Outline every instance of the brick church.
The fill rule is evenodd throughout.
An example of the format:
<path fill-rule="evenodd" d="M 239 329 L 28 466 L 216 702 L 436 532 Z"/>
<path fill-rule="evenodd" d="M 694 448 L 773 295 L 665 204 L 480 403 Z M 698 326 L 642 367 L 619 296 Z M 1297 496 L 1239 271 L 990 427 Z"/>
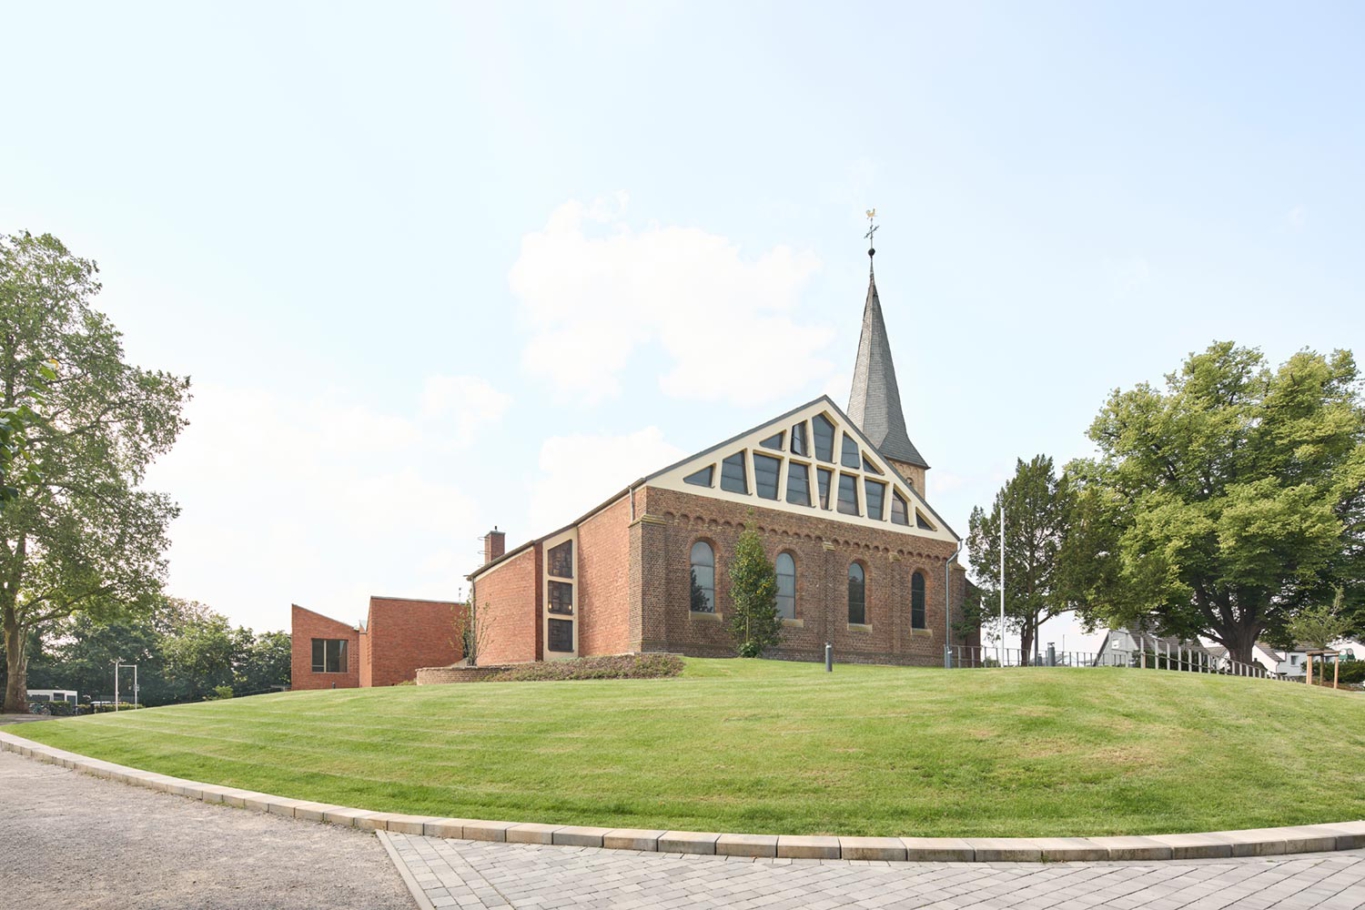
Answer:
<path fill-rule="evenodd" d="M 704 657 L 735 654 L 725 621 L 730 608 L 727 570 L 745 523 L 755 525 L 776 568 L 783 640 L 768 656 L 818 661 L 829 641 L 839 661 L 942 666 L 945 644 L 975 644 L 975 631 L 964 641 L 958 627 L 967 584 L 964 570 L 955 560 L 961 541 L 926 499 L 928 464 L 909 437 L 874 275 L 870 273 L 850 400 L 846 410 L 824 395 L 631 483 L 572 523 L 507 551 L 503 532 L 495 530 L 485 537 L 485 563 L 469 576 L 479 624 L 477 662 L 482 666 L 657 650 Z M 295 607 L 295 687 L 386 684 L 361 669 L 338 671 L 351 657 L 328 664 L 327 642 L 302 628 L 334 621 Z M 447 642 L 446 661 L 423 663 L 424 654 L 411 654 L 404 671 L 452 662 L 460 656 L 450 632 L 460 605 L 416 609 L 432 627 L 424 640 Z M 385 645 L 372 621 L 364 650 L 374 655 Z M 330 635 L 349 628 L 338 622 Z"/>

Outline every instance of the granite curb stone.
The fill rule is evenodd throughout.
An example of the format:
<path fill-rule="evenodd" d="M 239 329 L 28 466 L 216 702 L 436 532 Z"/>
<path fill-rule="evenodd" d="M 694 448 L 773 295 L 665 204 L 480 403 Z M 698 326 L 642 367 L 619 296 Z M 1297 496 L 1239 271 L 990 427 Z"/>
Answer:
<path fill-rule="evenodd" d="M 347 827 L 407 834 L 486 841 L 532 843 L 725 856 L 864 861 L 976 862 L 1067 862 L 1109 860 L 1129 861 L 1213 859 L 1365 849 L 1365 820 L 1288 827 L 1171 835 L 1023 838 L 919 838 L 750 835 L 565 826 L 406 815 L 335 806 L 177 778 L 89 758 L 0 732 L 0 750 L 99 777 L 197 800 Z"/>

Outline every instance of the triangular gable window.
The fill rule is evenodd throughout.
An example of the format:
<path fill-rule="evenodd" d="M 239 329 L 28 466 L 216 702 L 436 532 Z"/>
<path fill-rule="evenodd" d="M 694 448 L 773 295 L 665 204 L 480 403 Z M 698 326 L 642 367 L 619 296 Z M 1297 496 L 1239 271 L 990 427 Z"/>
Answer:
<path fill-rule="evenodd" d="M 779 451 L 784 450 L 784 432 L 779 432 L 763 440 L 759 443 L 762 447 Z"/>
<path fill-rule="evenodd" d="M 866 453 L 863 453 L 862 458 L 862 462 L 863 470 L 872 473 L 880 475 L 884 473 L 882 470 L 875 465 Z"/>
<path fill-rule="evenodd" d="M 938 529 L 925 518 L 922 513 L 916 510 L 916 519 L 917 527 L 921 529 L 933 531 Z"/>
<path fill-rule="evenodd" d="M 714 464 L 701 469 L 685 477 L 684 482 L 689 484 L 707 487 L 712 487 L 714 478 Z"/>

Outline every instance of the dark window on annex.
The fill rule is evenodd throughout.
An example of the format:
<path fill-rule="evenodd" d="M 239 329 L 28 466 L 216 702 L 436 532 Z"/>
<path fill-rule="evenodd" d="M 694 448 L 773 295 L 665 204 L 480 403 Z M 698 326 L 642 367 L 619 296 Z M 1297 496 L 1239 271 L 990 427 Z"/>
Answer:
<path fill-rule="evenodd" d="M 776 600 L 778 615 L 786 619 L 795 619 L 796 583 L 796 572 L 794 558 L 788 553 L 779 553 L 775 563 L 777 590 Z"/>
<path fill-rule="evenodd" d="M 574 649 L 573 642 L 573 621 L 550 619 L 548 623 L 548 638 L 547 649 L 552 652 L 565 653 L 572 653 Z"/>
<path fill-rule="evenodd" d="M 548 554 L 549 567 L 548 571 L 549 575 L 561 578 L 573 578 L 573 541 L 569 540 L 549 549 Z"/>
<path fill-rule="evenodd" d="M 788 503 L 811 506 L 810 494 L 809 469 L 807 465 L 789 461 L 786 499 Z"/>
<path fill-rule="evenodd" d="M 759 497 L 774 500 L 778 499 L 778 488 L 781 459 L 755 453 L 754 458 L 754 468 L 756 492 Z"/>
<path fill-rule="evenodd" d="M 917 571 L 912 574 L 911 585 L 911 624 L 913 629 L 926 629 L 926 585 L 924 573 Z"/>
<path fill-rule="evenodd" d="M 312 639 L 312 672 L 319 673 L 348 673 L 348 640 Z"/>
<path fill-rule="evenodd" d="M 573 588 L 572 584 L 554 581 L 549 581 L 548 585 L 549 605 L 549 612 L 559 614 L 573 614 Z"/>
<path fill-rule="evenodd" d="M 852 625 L 861 625 L 866 624 L 865 593 L 865 575 L 863 567 L 857 563 L 851 563 L 848 572 L 848 623 Z"/>
<path fill-rule="evenodd" d="M 715 597 L 714 588 L 715 570 L 714 553 L 710 545 L 703 541 L 698 541 L 692 545 L 690 557 L 691 566 L 690 577 L 690 609 L 695 612 L 715 613 Z"/>
<path fill-rule="evenodd" d="M 837 509 L 840 513 L 855 515 L 859 514 L 856 479 L 853 475 L 841 474 L 839 478 L 839 483 Z"/>
<path fill-rule="evenodd" d="M 723 460 L 721 474 L 721 489 L 726 491 L 744 494 L 748 494 L 747 477 L 745 462 L 745 452 L 739 452 Z"/>
<path fill-rule="evenodd" d="M 812 420 L 815 452 L 818 459 L 827 462 L 834 462 L 834 426 L 824 415 L 817 415 Z"/>

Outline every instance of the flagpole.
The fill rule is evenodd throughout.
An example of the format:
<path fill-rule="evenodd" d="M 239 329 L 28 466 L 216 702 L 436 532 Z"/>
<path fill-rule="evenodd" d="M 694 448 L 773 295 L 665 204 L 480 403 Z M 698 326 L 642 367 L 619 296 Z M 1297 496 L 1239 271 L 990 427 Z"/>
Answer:
<path fill-rule="evenodd" d="M 1005 666 L 1004 655 L 1005 613 L 1005 519 L 1004 504 L 1002 499 L 1000 511 L 1000 628 L 999 636 L 1001 657 L 1000 664 L 1001 668 Z"/>

